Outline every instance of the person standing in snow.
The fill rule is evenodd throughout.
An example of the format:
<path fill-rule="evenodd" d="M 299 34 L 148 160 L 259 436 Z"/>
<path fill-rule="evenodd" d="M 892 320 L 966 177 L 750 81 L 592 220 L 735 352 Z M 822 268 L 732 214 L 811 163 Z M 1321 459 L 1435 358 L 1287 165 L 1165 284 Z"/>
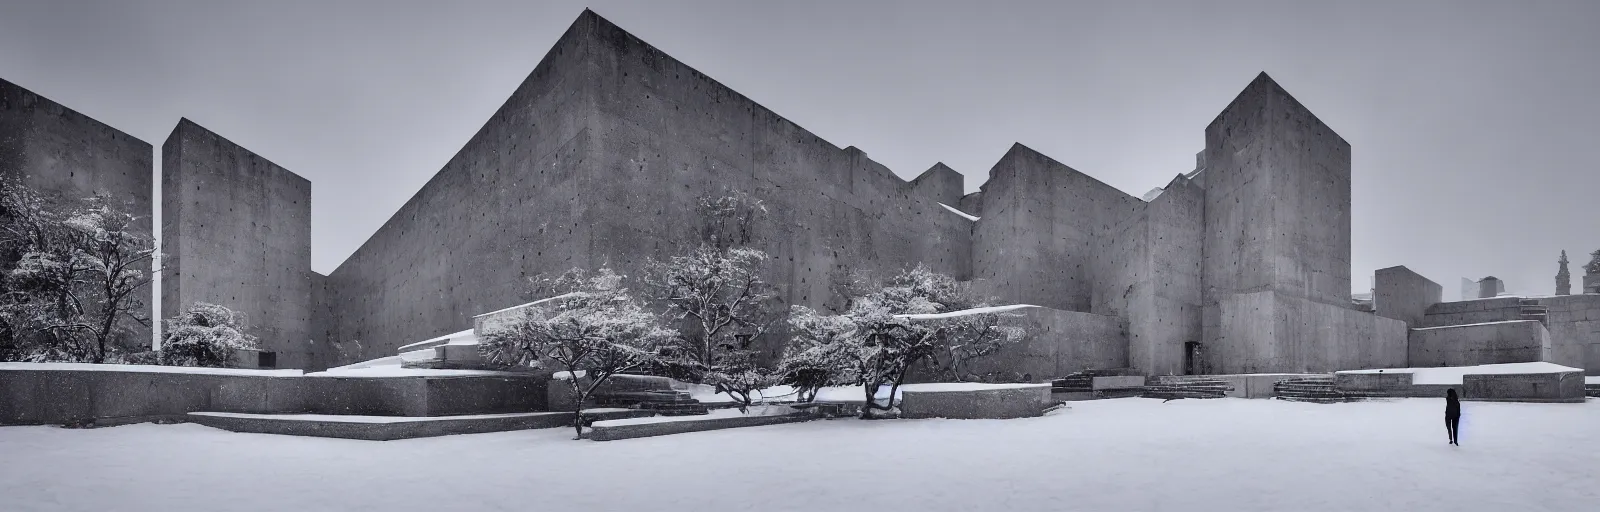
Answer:
<path fill-rule="evenodd" d="M 1461 408 L 1457 393 L 1454 388 L 1447 389 L 1445 418 L 1450 444 L 1459 446 L 1458 439 L 1458 429 L 1461 412 Z"/>

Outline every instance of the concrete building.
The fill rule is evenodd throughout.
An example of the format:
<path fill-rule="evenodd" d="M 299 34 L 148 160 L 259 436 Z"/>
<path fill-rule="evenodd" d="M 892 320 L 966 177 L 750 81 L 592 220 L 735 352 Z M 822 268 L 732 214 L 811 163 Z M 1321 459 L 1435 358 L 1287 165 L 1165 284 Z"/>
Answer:
<path fill-rule="evenodd" d="M 1501 305 L 1499 299 L 1444 304 L 1440 286 L 1401 266 L 1376 272 L 1371 299 L 1351 300 L 1351 146 L 1263 72 L 1207 125 L 1194 169 L 1179 172 L 1165 185 L 1138 198 L 1016 143 L 993 165 L 978 192 L 963 194 L 961 173 L 939 163 L 908 182 L 854 147 L 839 148 L 586 10 L 502 106 L 449 162 L 344 263 L 326 277 L 309 271 L 309 181 L 192 122 L 182 120 L 163 147 L 164 232 L 168 252 L 164 315 L 198 300 L 218 302 L 246 312 L 279 366 L 315 369 L 393 354 L 399 346 L 467 329 L 474 316 L 527 302 L 525 277 L 569 268 L 609 266 L 625 273 L 698 244 L 702 225 L 696 206 L 701 199 L 740 191 L 765 201 L 770 214 L 754 226 L 750 244 L 772 255 L 769 276 L 784 303 L 826 308 L 843 305 L 834 285 L 848 270 L 888 273 L 922 262 L 1004 302 L 1040 306 L 1023 310 L 1031 338 L 973 366 L 973 371 L 1040 381 L 1087 369 L 1131 368 L 1146 375 L 1309 372 L 1533 359 L 1600 368 L 1588 297 Z M 1471 324 L 1518 321 L 1489 330 Z"/>
<path fill-rule="evenodd" d="M 1350 146 L 1263 72 L 1204 130 L 1206 143 L 1194 170 L 1180 173 L 1147 200 L 1131 196 L 1018 143 L 994 165 L 979 192 L 962 195 L 960 173 L 939 164 L 908 183 L 855 147 L 840 149 L 586 10 L 503 106 L 445 167 L 352 256 L 327 277 L 299 274 L 303 185 L 285 186 L 265 201 L 294 206 L 281 222 L 250 208 L 226 212 L 197 208 L 173 213 L 174 238 L 204 236 L 197 225 L 258 229 L 282 238 L 263 243 L 183 244 L 177 263 L 179 297 L 239 297 L 234 288 L 291 276 L 294 287 L 250 292 L 240 304 L 272 303 L 274 317 L 288 318 L 274 337 L 298 347 L 302 311 L 311 311 L 313 334 L 291 360 L 314 367 L 333 363 L 327 341 L 361 340 L 366 358 L 390 355 L 399 345 L 460 330 L 471 316 L 526 301 L 523 277 L 545 271 L 606 265 L 625 271 L 696 244 L 696 201 L 732 189 L 764 199 L 772 214 L 757 230 L 752 244 L 774 255 L 770 273 L 785 303 L 824 307 L 841 303 L 829 285 L 848 269 L 889 272 L 922 262 L 1007 302 L 1044 306 L 1029 317 L 1053 334 L 995 359 L 997 365 L 1042 379 L 1090 367 L 1130 367 L 1152 374 L 1328 371 L 1404 364 L 1406 353 L 1404 322 L 1354 310 L 1350 296 Z M 211 142 L 224 154 L 237 179 L 212 180 L 198 194 L 238 197 L 289 174 L 228 143 Z M 184 150 L 167 174 L 221 176 Z M 246 266 L 189 264 L 259 254 L 266 258 Z"/>

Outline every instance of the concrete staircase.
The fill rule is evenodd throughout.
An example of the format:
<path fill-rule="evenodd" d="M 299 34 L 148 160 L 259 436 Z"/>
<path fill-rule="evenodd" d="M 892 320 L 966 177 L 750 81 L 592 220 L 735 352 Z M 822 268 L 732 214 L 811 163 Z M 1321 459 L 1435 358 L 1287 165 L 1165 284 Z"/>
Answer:
<path fill-rule="evenodd" d="M 596 395 L 592 400 L 597 407 L 623 408 L 646 411 L 665 416 L 706 415 L 709 411 L 708 407 L 692 397 L 689 392 L 674 390 L 640 390 L 636 391 L 614 391 Z"/>
<path fill-rule="evenodd" d="M 1519 299 L 1520 317 L 1524 320 L 1535 320 L 1540 322 L 1548 327 L 1548 307 L 1544 305 L 1537 299 Z"/>
<path fill-rule="evenodd" d="M 1065 377 L 1052 381 L 1052 392 L 1059 393 L 1090 393 L 1094 391 L 1093 381 L 1095 377 L 1127 376 L 1134 375 L 1132 369 L 1090 369 L 1071 374 Z"/>
<path fill-rule="evenodd" d="M 1349 392 L 1336 389 L 1334 378 L 1330 376 L 1292 378 L 1277 382 L 1274 387 L 1277 399 L 1289 401 L 1317 403 L 1340 403 L 1362 401 L 1389 397 L 1381 393 L 1371 392 Z"/>
<path fill-rule="evenodd" d="M 1168 400 L 1188 398 L 1201 399 L 1225 398 L 1228 392 L 1233 391 L 1233 386 L 1228 382 L 1203 376 L 1155 376 L 1149 378 L 1141 396 L 1147 398 Z"/>

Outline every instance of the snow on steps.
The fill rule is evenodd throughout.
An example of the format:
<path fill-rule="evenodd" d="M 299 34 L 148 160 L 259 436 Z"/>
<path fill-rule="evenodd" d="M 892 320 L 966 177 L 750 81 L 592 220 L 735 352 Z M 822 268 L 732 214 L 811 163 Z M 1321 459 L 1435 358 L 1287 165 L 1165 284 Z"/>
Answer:
<path fill-rule="evenodd" d="M 1277 399 L 1289 401 L 1316 403 L 1337 403 L 1361 401 L 1379 398 L 1387 398 L 1387 395 L 1376 392 L 1357 392 L 1336 390 L 1334 377 L 1330 376 L 1324 376 L 1293 378 L 1277 382 L 1274 387 L 1275 394 Z"/>
<path fill-rule="evenodd" d="M 186 416 L 186 421 L 234 432 L 302 436 L 380 441 L 452 435 L 563 427 L 572 428 L 572 412 L 542 412 L 425 417 L 295 414 L 255 414 L 212 412 L 193 412 Z M 655 412 L 624 409 L 592 409 L 584 411 L 587 420 L 599 421 L 650 416 Z"/>
<path fill-rule="evenodd" d="M 1214 399 L 1226 397 L 1227 393 L 1234 390 L 1233 385 L 1226 381 L 1202 376 L 1157 376 L 1150 379 L 1141 397 L 1147 398 L 1169 400 L 1186 398 L 1203 399 Z"/>

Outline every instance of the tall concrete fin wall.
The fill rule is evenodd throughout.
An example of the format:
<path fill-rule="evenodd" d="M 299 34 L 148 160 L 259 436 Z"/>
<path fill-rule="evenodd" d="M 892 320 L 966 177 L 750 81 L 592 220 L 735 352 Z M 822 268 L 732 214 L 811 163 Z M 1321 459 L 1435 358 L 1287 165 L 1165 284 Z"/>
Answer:
<path fill-rule="evenodd" d="M 251 332 L 260 338 L 261 349 L 276 352 L 278 368 L 303 368 L 313 365 L 320 347 L 312 338 L 310 247 L 311 182 L 184 118 L 164 143 L 162 168 L 164 262 L 162 318 L 171 318 L 196 302 L 216 303 L 247 314 Z"/>
<path fill-rule="evenodd" d="M 18 178 L 27 186 L 54 200 L 78 200 L 100 193 L 108 194 L 139 218 L 133 229 L 144 234 L 152 234 L 152 204 L 153 150 L 152 145 L 8 81 L 0 79 L 0 174 Z M 133 329 L 129 343 L 147 346 L 151 335 L 149 328 L 130 323 Z M 147 305 L 153 301 L 153 288 L 140 295 Z"/>
<path fill-rule="evenodd" d="M 991 170 L 989 179 L 982 187 L 981 219 L 973 230 L 973 276 L 991 280 L 997 294 L 1014 301 L 1070 311 L 1089 312 L 1093 310 L 1093 276 L 1091 270 L 1099 237 L 1112 236 L 1143 208 L 1146 203 L 1017 143 Z"/>
<path fill-rule="evenodd" d="M 605 265 L 631 275 L 646 261 L 686 249 L 699 241 L 699 199 L 738 190 L 766 201 L 769 214 L 758 226 L 754 245 L 772 254 L 771 278 L 787 303 L 821 306 L 834 301 L 831 280 L 842 269 L 889 272 L 921 262 L 964 280 L 971 276 L 971 221 L 947 210 L 856 148 L 840 149 L 647 44 L 589 11 L 585 11 L 508 101 L 443 169 L 327 280 L 329 302 L 340 308 L 327 319 L 336 340 L 361 342 L 367 358 L 388 355 L 399 345 L 460 330 L 471 316 L 526 301 L 526 277 L 543 272 Z"/>
<path fill-rule="evenodd" d="M 541 272 L 589 265 L 590 237 L 584 214 L 591 208 L 612 207 L 584 188 L 584 177 L 593 166 L 593 68 L 589 55 L 594 45 L 595 16 L 587 11 L 567 31 L 501 107 L 429 181 L 339 267 L 326 277 L 326 301 L 334 306 L 323 323 L 335 342 L 363 348 L 337 362 L 393 355 L 398 346 L 467 328 L 473 315 L 514 305 L 526 298 L 525 278 Z"/>

